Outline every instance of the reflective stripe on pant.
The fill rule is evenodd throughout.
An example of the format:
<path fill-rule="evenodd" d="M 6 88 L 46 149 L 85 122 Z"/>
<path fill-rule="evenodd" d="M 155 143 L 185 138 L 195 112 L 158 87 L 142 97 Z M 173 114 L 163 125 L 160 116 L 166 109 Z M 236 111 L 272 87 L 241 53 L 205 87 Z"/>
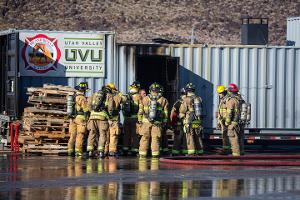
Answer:
<path fill-rule="evenodd" d="M 160 127 L 150 123 L 144 122 L 141 128 L 140 133 L 142 136 L 140 140 L 139 153 L 141 155 L 147 155 L 147 152 L 149 148 L 150 139 L 151 137 L 151 147 L 152 155 L 157 156 L 159 155 L 160 143 L 161 133 L 161 129 Z"/>
<path fill-rule="evenodd" d="M 228 128 L 228 135 L 231 147 L 233 157 L 234 156 L 240 156 L 240 142 L 239 133 L 237 129 L 239 128 L 232 126 L 234 125 L 229 125 Z"/>
<path fill-rule="evenodd" d="M 89 120 L 88 125 L 89 130 L 88 143 L 88 151 L 92 151 L 96 145 L 97 141 L 95 140 L 98 139 L 98 150 L 100 151 L 104 151 L 105 144 L 106 140 L 106 135 L 108 134 L 109 128 L 108 121 L 96 120 Z"/>
<path fill-rule="evenodd" d="M 82 150 L 83 142 L 86 131 L 86 121 L 83 120 L 78 118 L 73 119 L 70 121 L 69 130 L 70 137 L 68 143 L 68 152 L 73 152 L 75 146 L 75 151 L 78 152 L 82 152 Z"/>
<path fill-rule="evenodd" d="M 117 121 L 109 121 L 109 135 L 107 135 L 107 139 L 105 145 L 105 152 L 112 152 L 116 153 L 117 151 L 117 149 L 118 137 L 120 133 L 119 122 Z"/>
<path fill-rule="evenodd" d="M 174 141 L 172 153 L 177 154 L 181 153 L 179 152 L 186 149 L 187 148 L 186 145 L 186 138 L 184 134 L 182 126 L 176 126 L 175 130 L 174 131 Z"/>
<path fill-rule="evenodd" d="M 198 151 L 203 150 L 203 144 L 202 139 L 200 135 L 201 134 L 196 134 L 198 130 L 196 129 L 191 129 L 189 133 L 186 134 L 186 138 L 188 154 L 194 154 Z"/>
<path fill-rule="evenodd" d="M 125 118 L 124 123 L 124 129 L 123 142 L 123 146 L 128 149 L 126 150 L 134 149 L 138 149 L 139 145 L 139 139 L 137 131 L 137 118 Z"/>

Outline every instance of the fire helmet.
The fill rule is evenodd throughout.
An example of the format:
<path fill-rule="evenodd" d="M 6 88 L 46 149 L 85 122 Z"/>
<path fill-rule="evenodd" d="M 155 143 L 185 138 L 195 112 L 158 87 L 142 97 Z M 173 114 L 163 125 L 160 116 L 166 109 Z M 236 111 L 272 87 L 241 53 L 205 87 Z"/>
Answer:
<path fill-rule="evenodd" d="M 140 89 L 141 85 L 139 81 L 134 81 L 130 86 L 129 88 L 134 87 Z"/>
<path fill-rule="evenodd" d="M 228 91 L 233 93 L 237 93 L 239 90 L 238 86 L 235 84 L 232 83 L 228 85 Z"/>
<path fill-rule="evenodd" d="M 117 91 L 117 90 L 116 86 L 112 83 L 110 83 L 105 86 L 107 87 L 113 91 Z"/>
<path fill-rule="evenodd" d="M 155 83 L 151 84 L 149 88 L 150 92 L 160 92 L 161 91 L 161 87 L 158 83 L 154 82 Z"/>
<path fill-rule="evenodd" d="M 83 82 L 79 83 L 76 87 L 75 85 L 75 89 L 80 91 L 84 91 L 88 90 L 88 83 L 86 82 Z"/>
<path fill-rule="evenodd" d="M 188 92 L 194 92 L 195 90 L 195 85 L 192 83 L 188 83 L 185 87 L 185 91 Z"/>
<path fill-rule="evenodd" d="M 224 85 L 218 85 L 217 88 L 217 93 L 220 94 L 224 92 L 225 92 L 226 89 Z"/>

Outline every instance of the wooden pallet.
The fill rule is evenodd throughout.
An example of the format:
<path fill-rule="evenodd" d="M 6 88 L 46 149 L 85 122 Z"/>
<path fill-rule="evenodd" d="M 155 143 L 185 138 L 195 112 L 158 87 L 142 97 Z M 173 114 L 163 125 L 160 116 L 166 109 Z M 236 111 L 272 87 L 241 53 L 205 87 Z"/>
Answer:
<path fill-rule="evenodd" d="M 28 115 L 32 116 L 33 115 L 54 116 L 60 116 L 65 117 L 67 116 L 67 112 L 63 111 L 57 110 L 54 108 L 50 110 L 44 110 L 33 107 L 28 107 L 24 109 L 24 116 Z"/>
<path fill-rule="evenodd" d="M 69 135 L 67 134 L 59 134 L 51 136 L 49 133 L 37 133 L 32 135 L 28 135 L 26 132 L 19 136 L 18 141 L 19 143 L 23 145 L 30 144 L 42 145 L 45 144 L 52 144 L 67 145 L 69 137 Z"/>
<path fill-rule="evenodd" d="M 56 111 L 61 111 L 65 112 L 67 109 L 67 108 L 66 104 L 53 104 L 37 103 L 30 103 L 36 108 L 42 110 L 50 110 L 54 108 L 55 108 Z"/>
<path fill-rule="evenodd" d="M 45 84 L 44 83 L 43 88 L 48 89 L 54 89 L 62 91 L 71 92 L 75 92 L 77 91 L 73 88 L 69 86 L 57 85 L 49 84 Z"/>
<path fill-rule="evenodd" d="M 67 154 L 67 146 L 63 145 L 55 144 L 45 144 L 41 145 L 31 144 L 27 144 L 22 147 L 22 152 L 31 154 L 29 153 L 48 154 Z"/>
<path fill-rule="evenodd" d="M 40 96 L 30 95 L 28 99 L 28 103 L 35 104 L 47 104 L 54 105 L 52 104 L 57 104 L 61 105 L 59 104 L 65 105 L 67 101 L 67 96 L 60 97 L 52 96 Z"/>
<path fill-rule="evenodd" d="M 41 138 L 45 140 L 46 139 L 51 139 L 58 140 L 62 139 L 64 140 L 68 140 L 69 136 L 68 132 L 67 131 L 63 132 L 57 131 L 35 131 L 37 132 L 33 132 L 34 139 L 35 138 Z"/>
<path fill-rule="evenodd" d="M 70 87 L 63 86 L 59 85 L 44 85 L 43 88 L 39 88 L 33 87 L 27 89 L 27 94 L 29 95 L 28 102 L 29 103 L 40 109 L 52 109 L 66 111 L 66 107 L 67 97 L 69 95 L 74 95 L 76 91 L 76 90 Z"/>
<path fill-rule="evenodd" d="M 52 132 L 53 131 L 58 131 L 62 133 L 66 133 L 68 131 L 69 125 L 69 121 L 64 119 L 60 119 L 54 118 L 54 119 L 46 117 L 37 118 L 35 117 L 24 117 L 23 122 L 24 120 L 24 127 L 23 125 L 24 130 L 31 132 L 40 131 Z"/>

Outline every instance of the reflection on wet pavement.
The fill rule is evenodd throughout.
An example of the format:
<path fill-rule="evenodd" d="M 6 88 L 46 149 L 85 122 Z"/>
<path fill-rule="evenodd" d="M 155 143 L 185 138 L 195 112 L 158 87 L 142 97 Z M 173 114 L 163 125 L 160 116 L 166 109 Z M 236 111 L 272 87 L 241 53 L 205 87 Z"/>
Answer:
<path fill-rule="evenodd" d="M 292 167 L 274 167 L 270 168 L 215 166 L 199 166 L 171 165 L 160 163 L 158 159 L 147 159 L 127 158 L 115 159 L 93 160 L 78 159 L 66 157 L 50 156 L 39 157 L 35 156 L 24 157 L 20 156 L 0 155 L 0 199 L 16 199 L 29 200 L 50 199 L 79 200 L 86 199 L 90 200 L 103 199 L 133 199 L 137 200 L 150 199 L 196 199 L 201 197 L 201 199 L 213 199 L 221 197 L 229 199 L 300 199 L 300 168 Z"/>

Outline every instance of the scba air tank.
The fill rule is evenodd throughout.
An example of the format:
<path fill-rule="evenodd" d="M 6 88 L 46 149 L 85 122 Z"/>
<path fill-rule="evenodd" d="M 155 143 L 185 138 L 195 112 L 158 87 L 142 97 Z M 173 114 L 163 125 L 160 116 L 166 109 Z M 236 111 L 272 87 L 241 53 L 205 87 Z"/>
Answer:
<path fill-rule="evenodd" d="M 98 91 L 95 95 L 92 101 L 92 109 L 97 112 L 101 111 L 101 107 L 103 103 L 105 96 L 103 95 L 105 95 L 102 91 Z"/>
<path fill-rule="evenodd" d="M 149 118 L 150 120 L 154 120 L 156 118 L 157 106 L 157 101 L 156 100 L 152 100 L 150 101 L 149 114 Z"/>
<path fill-rule="evenodd" d="M 126 101 L 124 103 L 124 111 L 129 114 L 130 112 L 131 114 L 132 108 L 131 110 L 131 105 L 132 101 L 131 103 L 131 97 L 129 95 L 126 97 Z"/>
<path fill-rule="evenodd" d="M 199 98 L 195 98 L 194 101 L 194 108 L 196 117 L 200 117 L 202 114 L 202 110 L 201 103 Z"/>
<path fill-rule="evenodd" d="M 251 104 L 248 104 L 247 107 L 247 117 L 246 118 L 247 122 L 250 122 L 251 120 Z"/>
<path fill-rule="evenodd" d="M 71 95 L 67 96 L 67 113 L 70 117 L 71 116 L 75 114 L 75 99 L 74 95 Z"/>
<path fill-rule="evenodd" d="M 248 105 L 245 103 L 243 103 L 241 107 L 241 121 L 246 121 L 247 119 L 247 109 Z"/>

